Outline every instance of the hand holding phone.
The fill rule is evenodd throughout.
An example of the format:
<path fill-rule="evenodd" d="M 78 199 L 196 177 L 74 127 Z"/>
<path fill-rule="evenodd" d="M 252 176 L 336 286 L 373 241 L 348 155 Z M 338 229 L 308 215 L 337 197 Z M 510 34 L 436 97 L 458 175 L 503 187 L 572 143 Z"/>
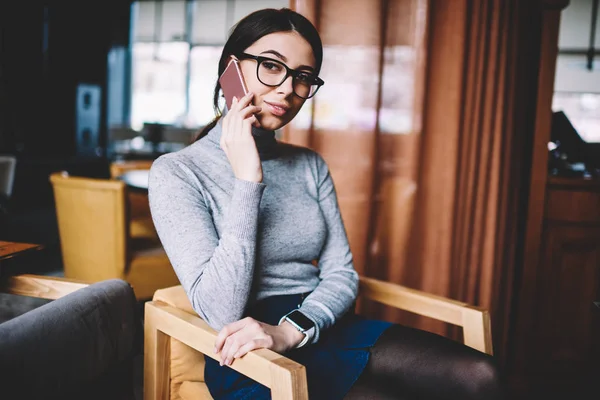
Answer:
<path fill-rule="evenodd" d="M 230 110 L 231 108 L 233 97 L 236 97 L 238 101 L 248 93 L 239 64 L 239 60 L 232 59 L 219 79 L 220 84 L 226 101 L 227 109 Z"/>
<path fill-rule="evenodd" d="M 256 115 L 262 108 L 252 105 L 253 94 L 248 94 L 238 61 L 234 59 L 229 64 L 219 79 L 226 101 L 228 112 L 223 118 L 220 144 L 226 155 L 232 168 L 234 175 L 241 180 L 256 182 L 262 182 L 262 168 L 255 141 L 251 132 L 252 125 L 259 126 Z M 233 97 L 238 100 L 233 104 Z"/>

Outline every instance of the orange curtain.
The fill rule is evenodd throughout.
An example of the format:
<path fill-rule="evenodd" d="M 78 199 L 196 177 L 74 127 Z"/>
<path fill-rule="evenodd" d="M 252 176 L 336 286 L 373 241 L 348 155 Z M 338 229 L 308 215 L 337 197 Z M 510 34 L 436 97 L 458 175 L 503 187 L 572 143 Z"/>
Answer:
<path fill-rule="evenodd" d="M 291 0 L 291 6 L 311 19 L 322 34 L 325 48 L 322 76 L 327 83 L 282 135 L 285 141 L 312 147 L 323 155 L 331 168 L 357 269 L 360 273 L 487 308 L 491 312 L 495 352 L 502 355 L 510 336 L 512 298 L 522 259 L 523 228 L 526 217 L 538 67 L 541 29 L 539 1 L 497 0 Z M 459 333 L 444 324 L 369 306 L 371 314 L 457 338 Z"/>
<path fill-rule="evenodd" d="M 324 62 L 321 75 L 326 83 L 314 99 L 282 134 L 285 141 L 315 148 L 327 161 L 337 188 L 340 206 L 354 256 L 356 269 L 362 274 L 396 282 L 411 281 L 405 275 L 405 261 L 414 208 L 419 157 L 424 70 L 426 9 L 426 0 L 385 0 L 375 1 L 353 0 L 292 1 L 292 7 L 312 20 L 320 31 L 324 45 Z"/>

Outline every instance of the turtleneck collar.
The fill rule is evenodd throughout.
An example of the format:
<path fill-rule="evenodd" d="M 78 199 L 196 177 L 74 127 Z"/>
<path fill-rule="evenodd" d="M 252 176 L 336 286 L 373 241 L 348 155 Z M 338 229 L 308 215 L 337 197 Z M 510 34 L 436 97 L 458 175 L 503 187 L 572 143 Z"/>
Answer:
<path fill-rule="evenodd" d="M 275 131 L 259 128 L 252 126 L 252 135 L 255 141 L 261 161 L 265 161 L 279 157 L 279 144 L 275 138 Z M 206 136 L 207 139 L 215 143 L 220 149 L 220 141 L 222 133 L 222 116 L 215 126 Z M 226 110 L 223 116 L 225 116 Z"/>

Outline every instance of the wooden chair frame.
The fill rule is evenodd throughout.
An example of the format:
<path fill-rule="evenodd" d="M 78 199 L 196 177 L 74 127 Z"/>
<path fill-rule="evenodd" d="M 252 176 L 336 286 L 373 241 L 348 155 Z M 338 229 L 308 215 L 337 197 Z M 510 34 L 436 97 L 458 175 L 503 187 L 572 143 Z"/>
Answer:
<path fill-rule="evenodd" d="M 145 304 L 144 395 L 145 400 L 169 399 L 170 337 L 177 340 L 213 359 L 218 360 L 213 350 L 217 332 L 199 317 L 159 301 L 152 301 Z M 462 327 L 464 341 L 466 345 L 488 354 L 492 354 L 491 321 L 487 310 L 464 303 L 402 286 L 365 277 L 360 277 L 360 297 Z M 270 388 L 273 400 L 308 399 L 308 393 L 305 367 L 302 365 L 268 349 L 258 349 L 233 362 L 231 368 Z"/>
<path fill-rule="evenodd" d="M 0 286 L 0 292 L 17 295 L 33 297 L 51 300 L 55 300 L 89 285 L 89 283 L 72 279 L 43 276 L 26 274 L 8 277 Z"/>

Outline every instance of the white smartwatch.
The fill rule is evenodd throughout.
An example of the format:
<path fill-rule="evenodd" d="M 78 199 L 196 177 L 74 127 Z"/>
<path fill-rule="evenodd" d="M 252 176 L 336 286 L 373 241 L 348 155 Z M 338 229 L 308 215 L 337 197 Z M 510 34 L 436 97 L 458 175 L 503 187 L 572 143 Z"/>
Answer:
<path fill-rule="evenodd" d="M 278 325 L 280 325 L 284 322 L 287 321 L 299 331 L 304 334 L 304 339 L 295 347 L 298 348 L 303 347 L 308 341 L 310 334 L 315 328 L 314 322 L 307 317 L 301 312 L 296 309 L 283 316 L 279 321 Z"/>

